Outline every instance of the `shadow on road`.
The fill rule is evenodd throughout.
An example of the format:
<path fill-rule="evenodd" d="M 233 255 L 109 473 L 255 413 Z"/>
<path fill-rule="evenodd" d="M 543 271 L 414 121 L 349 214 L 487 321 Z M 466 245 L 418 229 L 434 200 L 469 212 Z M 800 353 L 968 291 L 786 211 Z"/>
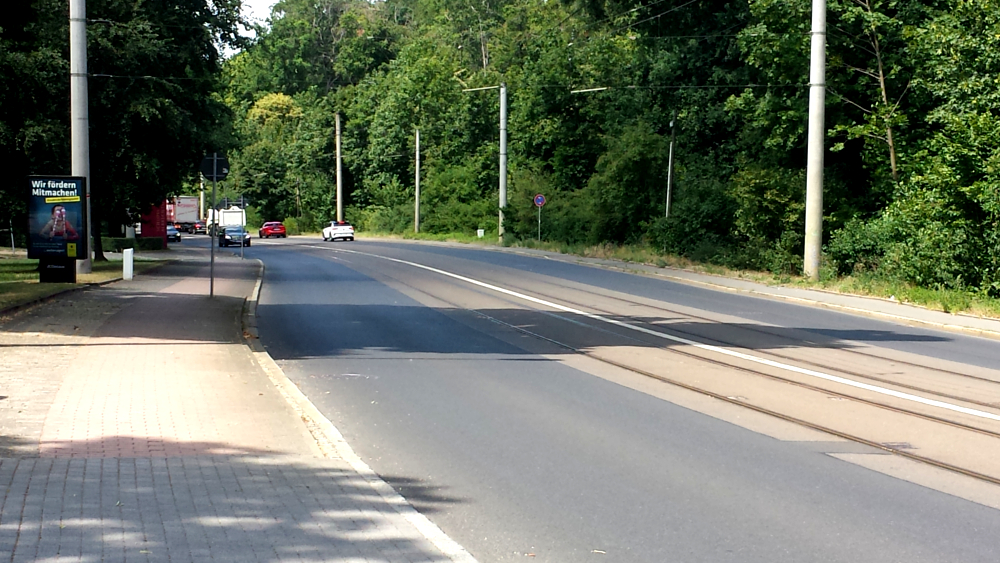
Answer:
<path fill-rule="evenodd" d="M 523 355 L 525 351 L 457 322 L 454 310 L 437 310 L 421 306 L 372 304 L 287 304 L 261 305 L 258 310 L 262 333 L 272 356 L 280 360 L 378 353 L 462 355 L 475 354 Z M 805 327 L 776 327 L 751 323 L 695 322 L 664 317 L 628 317 L 605 315 L 607 319 L 706 344 L 732 346 L 753 350 L 778 350 L 788 348 L 822 348 L 847 349 L 866 343 L 901 342 L 948 342 L 946 337 L 873 330 L 834 330 Z M 575 314 L 510 308 L 477 310 L 468 313 L 555 340 L 578 349 L 614 346 L 672 347 L 681 343 Z M 283 331 L 267 330 L 271 325 L 281 327 Z"/>

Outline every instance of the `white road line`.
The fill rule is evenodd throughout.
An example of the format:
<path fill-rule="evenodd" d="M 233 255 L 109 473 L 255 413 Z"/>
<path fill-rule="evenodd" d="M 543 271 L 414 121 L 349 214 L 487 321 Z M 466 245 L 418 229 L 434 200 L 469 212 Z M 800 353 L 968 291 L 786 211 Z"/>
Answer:
<path fill-rule="evenodd" d="M 592 319 L 667 340 L 691 346 L 704 350 L 799 374 L 817 378 L 905 400 L 995 421 L 1000 421 L 1000 415 L 898 391 L 792 365 L 786 364 L 717 346 L 705 344 L 579 310 L 496 286 L 457 274 L 413 262 L 357 251 L 316 246 L 310 247 L 368 256 L 407 265 L 429 271 L 520 299 L 553 308 L 565 312 L 579 315 Z"/>

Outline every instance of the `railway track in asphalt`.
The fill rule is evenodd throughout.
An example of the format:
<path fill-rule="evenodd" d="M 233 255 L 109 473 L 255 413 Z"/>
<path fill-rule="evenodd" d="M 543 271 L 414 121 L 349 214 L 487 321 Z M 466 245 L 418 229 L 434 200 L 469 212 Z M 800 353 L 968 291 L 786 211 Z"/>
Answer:
<path fill-rule="evenodd" d="M 985 401 L 965 395 L 956 394 L 910 383 L 842 367 L 832 367 L 826 364 L 769 349 L 765 352 L 756 351 L 770 357 L 779 358 L 797 364 L 896 387 L 991 409 L 999 409 L 1000 405 L 997 401 Z M 601 315 L 611 316 L 667 334 L 679 335 L 715 346 L 739 349 L 747 349 L 738 339 L 724 339 L 677 327 L 672 324 L 658 325 L 637 316 L 625 315 L 592 305 L 531 289 L 521 289 L 538 296 L 576 308 L 582 308 Z M 918 363 L 914 361 L 880 356 L 859 351 L 849 345 L 825 348 L 838 354 L 856 356 L 865 361 L 880 361 L 922 370 L 952 378 L 976 381 L 992 387 L 995 394 L 1000 398 L 1000 380 Z M 616 296 L 609 296 L 602 294 L 600 298 L 614 300 L 699 321 L 707 325 L 718 324 L 717 320 L 661 306 L 649 304 Z M 784 341 L 793 346 L 797 344 L 796 339 L 767 330 L 767 325 L 756 327 L 750 325 L 740 325 L 739 330 L 761 334 Z M 665 350 L 677 351 L 669 346 L 660 346 L 645 340 L 640 340 L 646 345 L 653 345 Z M 729 367 L 739 367 L 728 363 L 722 362 Z M 999 437 L 1000 433 L 988 432 Z M 813 347 L 816 343 L 809 342 Z"/>
<path fill-rule="evenodd" d="M 739 339 L 707 337 L 702 333 L 650 322 L 649 315 L 625 314 L 594 305 L 592 301 L 609 300 L 644 309 L 699 321 L 707 326 L 720 325 L 719 320 L 641 301 L 595 292 L 592 300 L 568 297 L 566 293 L 582 291 L 579 286 L 567 287 L 561 295 L 504 281 L 503 288 L 409 261 L 368 253 L 342 249 L 329 249 L 414 266 L 478 286 L 478 292 L 487 293 L 499 289 L 503 300 L 523 307 L 526 300 L 540 306 L 531 310 L 595 331 L 634 342 L 636 346 L 746 374 L 778 383 L 875 408 L 889 413 L 999 440 L 1000 430 L 960 420 L 951 412 L 951 418 L 900 406 L 897 401 L 863 396 L 856 388 L 838 389 L 776 374 L 773 361 L 763 360 L 763 367 L 744 361 L 750 355 L 742 352 L 724 353 L 723 347 L 741 349 Z M 644 368 L 633 362 L 612 358 L 554 334 L 546 334 L 504 319 L 486 309 L 472 307 L 450 296 L 448 291 L 436 291 L 432 297 L 450 306 L 468 311 L 491 322 L 598 362 L 735 405 L 916 461 L 991 483 L 1000 485 L 1000 477 L 914 451 L 909 444 L 889 443 L 759 404 L 660 372 Z M 932 396 L 995 410 L 997 405 L 987 401 L 847 369 L 776 352 L 753 350 L 755 356 L 772 356 L 789 362 L 793 368 L 801 364 L 829 372 L 880 383 Z M 995 386 L 1000 394 L 1000 382 L 991 378 L 921 364 L 912 360 L 892 359 L 843 347 L 823 347 L 824 351 L 834 351 L 863 359 L 890 362 L 953 379 L 974 381 L 979 385 Z M 784 340 L 791 346 L 800 341 L 768 330 L 768 325 L 741 329 Z M 1000 421 L 1000 415 L 994 412 L 974 410 L 959 406 L 958 412 Z M 383 271 L 379 273 L 420 291 L 406 275 L 396 276 Z M 649 340 L 650 336 L 669 339 L 673 345 L 665 345 Z M 695 345 L 694 351 L 678 349 L 678 345 Z M 564 315 L 572 310 L 583 317 L 569 318 Z M 898 399 L 900 393 L 888 397 Z M 544 310 L 555 306 L 556 311 Z M 605 327 L 597 320 L 605 320 Z"/>

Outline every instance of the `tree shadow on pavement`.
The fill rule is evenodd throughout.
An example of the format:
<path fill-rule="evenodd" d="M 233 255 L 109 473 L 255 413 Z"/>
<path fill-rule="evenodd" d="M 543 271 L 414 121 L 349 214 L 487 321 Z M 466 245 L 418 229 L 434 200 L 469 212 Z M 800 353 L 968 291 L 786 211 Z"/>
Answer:
<path fill-rule="evenodd" d="M 41 560 L 55 556 L 104 561 L 282 561 L 287 560 L 332 561 L 357 560 L 402 561 L 449 561 L 361 476 L 342 461 L 298 456 L 277 456 L 262 452 L 244 452 L 238 455 L 215 455 L 228 447 L 221 443 L 166 443 L 167 449 L 187 451 L 190 455 L 170 457 L 47 457 L 0 459 L 0 490 L 6 491 L 0 515 L 0 549 L 17 560 Z M 421 512 L 432 513 L 464 501 L 444 495 L 439 487 L 425 487 L 419 480 L 403 476 L 384 476 L 385 481 L 404 487 L 409 495 L 420 500 Z M 71 450 L 97 451 L 105 445 L 78 443 Z M 102 440 L 113 445 L 123 442 L 122 436 Z"/>
<path fill-rule="evenodd" d="M 257 310 L 261 335 L 274 359 L 296 359 L 318 357 L 383 354 L 387 353 L 460 355 L 469 354 L 524 354 L 523 350 L 490 336 L 499 323 L 582 350 L 613 346 L 668 347 L 684 345 L 670 336 L 715 345 L 733 346 L 753 350 L 778 350 L 788 348 L 820 348 L 849 349 L 865 343 L 905 342 L 948 342 L 950 338 L 903 332 L 868 330 L 833 330 L 804 327 L 778 327 L 751 323 L 703 322 L 665 317 L 603 315 L 611 324 L 579 314 L 513 308 L 466 311 L 405 305 L 353 304 L 319 305 L 282 304 L 260 306 Z M 488 321 L 483 330 L 469 330 L 470 319 L 477 316 Z M 623 327 L 621 323 L 664 334 L 666 338 Z M 566 349 L 554 348 L 552 353 L 568 353 Z M 280 331 L 268 329 L 272 326 L 282 327 Z"/>

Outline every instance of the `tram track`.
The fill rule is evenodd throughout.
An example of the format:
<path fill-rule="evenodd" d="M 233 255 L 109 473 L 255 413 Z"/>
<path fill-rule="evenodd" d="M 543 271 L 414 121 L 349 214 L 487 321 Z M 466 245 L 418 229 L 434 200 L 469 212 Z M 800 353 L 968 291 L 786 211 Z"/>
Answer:
<path fill-rule="evenodd" d="M 439 301 L 530 337 L 544 341 L 595 361 L 674 386 L 847 440 L 989 483 L 1000 485 L 1000 478 L 898 447 L 892 442 L 879 442 L 851 432 L 842 430 L 734 397 L 685 381 L 607 357 L 504 320 L 477 308 L 468 306 L 437 292 L 428 295 Z M 798 380 L 779 376 L 764 370 L 685 351 L 672 346 L 657 345 L 632 335 L 589 324 L 554 312 L 532 307 L 526 310 L 543 313 L 594 330 L 611 334 L 671 354 L 733 370 L 804 389 L 808 391 L 851 401 L 906 417 L 911 417 L 1000 440 L 1000 432 L 933 415 L 862 397 L 829 389 Z M 562 296 L 552 296 L 534 289 L 517 288 L 527 294 L 548 298 L 557 303 L 577 305 L 595 320 L 601 314 L 646 325 L 641 331 L 650 332 L 653 325 L 660 332 L 663 327 L 634 317 L 611 312 L 589 304 L 584 305 Z M 440 273 L 447 273 L 431 267 L 373 254 L 345 251 L 412 265 Z M 412 280 L 380 272 L 421 293 L 426 291 L 413 284 Z M 632 305 L 656 309 L 647 303 L 635 302 L 599 294 L 600 299 L 615 299 Z M 774 354 L 797 363 L 805 363 L 831 371 L 826 365 L 802 361 L 798 358 Z M 954 376 L 969 377 L 965 374 L 912 364 L 923 369 L 942 372 Z M 997 406 L 987 403 L 970 401 L 963 397 L 948 397 L 992 408 Z M 512 302 L 517 293 L 510 290 L 504 290 L 507 294 L 500 299 Z M 677 331 L 700 340 L 707 340 L 703 335 L 685 331 Z M 690 318 L 696 316 L 660 307 L 659 309 Z M 933 395 L 946 396 L 934 390 L 917 389 Z M 973 378 L 992 384 L 999 383 L 988 378 Z M 627 326 L 623 321 L 608 321 L 617 326 Z M 715 340 L 726 345 L 743 348 L 737 344 Z M 856 377 L 873 379 L 866 374 L 851 374 Z M 456 274 L 447 274 L 452 277 L 472 281 Z M 705 321 L 718 324 L 717 320 L 701 317 Z M 537 297 L 532 297 L 539 304 L 545 303 Z M 887 384 L 901 385 L 888 379 Z M 875 357 L 883 361 L 896 361 L 883 358 Z M 705 344 L 706 347 L 715 348 L 719 346 Z M 489 286 L 481 282 L 475 282 L 481 286 Z M 763 331 L 770 336 L 782 337 Z M 567 288 L 579 292 L 579 288 Z M 558 305 L 569 311 L 566 305 Z M 687 340 L 670 337 L 678 341 Z"/>
<path fill-rule="evenodd" d="M 945 392 L 841 367 L 832 368 L 828 365 L 768 349 L 764 354 L 773 357 L 796 363 L 909 390 L 992 409 L 1000 408 L 1000 404 Z M 747 349 L 737 341 L 715 338 L 671 325 L 658 325 L 637 317 L 614 312 L 604 308 L 533 289 L 518 287 L 520 291 L 527 292 L 574 307 L 587 309 L 599 314 L 626 320 L 653 330 L 681 335 L 717 346 Z M 911 367 L 928 372 L 997 386 L 1000 395 L 1000 382 L 994 379 L 926 365 L 901 359 L 887 358 L 873 354 L 869 354 L 847 347 L 824 347 L 823 349 L 859 356 L 872 360 Z M 600 294 L 601 299 L 611 300 L 700 321 L 710 324 L 719 324 L 718 320 L 625 298 Z M 757 329 L 749 325 L 741 325 L 739 329 L 786 341 L 793 346 L 797 342 L 792 338 L 766 330 L 766 324 Z M 552 285 L 579 292 L 584 290 L 559 284 Z M 673 349 L 641 340 L 646 345 L 655 346 L 661 349 Z"/>
<path fill-rule="evenodd" d="M 783 420 L 910 459 L 990 483 L 1000 485 L 1000 478 L 992 476 L 928 457 L 915 454 L 905 449 L 874 441 L 824 425 L 818 424 L 771 409 L 744 401 L 675 379 L 601 356 L 501 320 L 477 310 L 469 310 L 485 319 L 531 337 L 542 340 L 593 360 L 674 386 Z M 989 431 L 879 403 L 857 398 L 791 381 L 780 380 L 787 383 L 792 383 L 808 389 L 838 396 L 895 412 L 953 426 L 960 429 L 984 434 L 991 437 L 1000 438 L 1000 433 Z M 676 354 L 757 375 L 770 376 L 748 368 L 735 366 L 676 350 L 666 350 Z"/>

